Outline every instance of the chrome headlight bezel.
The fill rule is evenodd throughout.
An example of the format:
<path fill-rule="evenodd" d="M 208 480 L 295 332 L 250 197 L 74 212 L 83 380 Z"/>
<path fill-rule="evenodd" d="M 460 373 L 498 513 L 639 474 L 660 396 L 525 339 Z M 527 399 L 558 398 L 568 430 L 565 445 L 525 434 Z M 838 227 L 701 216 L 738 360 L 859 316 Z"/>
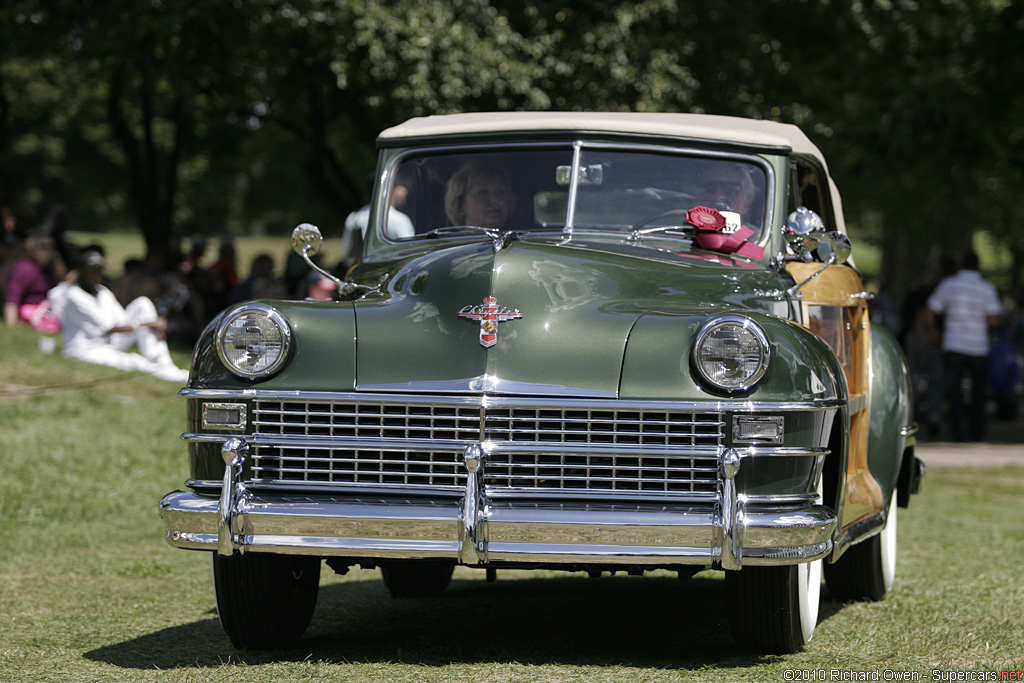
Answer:
<path fill-rule="evenodd" d="M 292 343 L 292 332 L 284 317 L 276 310 L 264 304 L 250 303 L 237 307 L 222 319 L 215 334 L 215 345 L 218 356 L 223 364 L 234 374 L 247 379 L 258 379 L 267 377 L 280 370 L 290 355 Z M 251 320 L 266 320 L 269 326 L 261 329 L 265 331 L 276 331 L 279 337 L 271 340 L 273 357 L 265 362 L 257 363 L 255 369 L 245 367 L 238 362 L 238 357 L 233 353 L 231 337 L 238 333 L 238 324 L 240 320 L 247 317 Z M 242 348 L 236 345 L 234 351 Z M 246 351 L 252 352 L 251 345 Z"/>
<path fill-rule="evenodd" d="M 695 368 L 700 377 L 715 389 L 729 393 L 744 392 L 754 387 L 764 376 L 770 363 L 771 353 L 767 337 L 761 327 L 748 317 L 733 314 L 715 317 L 704 324 L 697 335 L 693 346 L 692 361 Z M 709 347 L 724 335 L 727 339 L 730 334 L 733 340 L 753 354 L 753 364 L 747 360 L 745 369 L 738 369 L 739 375 L 732 377 L 725 376 L 720 372 L 713 372 L 713 364 L 736 360 L 740 355 L 725 357 L 720 350 Z"/>

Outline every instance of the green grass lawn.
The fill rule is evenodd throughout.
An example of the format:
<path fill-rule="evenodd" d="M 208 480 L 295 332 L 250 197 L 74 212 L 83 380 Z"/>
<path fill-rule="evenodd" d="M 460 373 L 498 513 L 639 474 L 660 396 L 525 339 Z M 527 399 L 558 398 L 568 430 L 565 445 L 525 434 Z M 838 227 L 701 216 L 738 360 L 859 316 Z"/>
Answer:
<path fill-rule="evenodd" d="M 1019 669 L 1024 663 L 1021 634 L 1024 594 L 1019 561 L 1024 552 L 1024 468 L 932 471 L 922 493 L 900 517 L 901 553 L 896 589 L 881 603 L 841 604 L 823 596 L 820 627 L 806 652 L 786 657 L 753 657 L 736 650 L 727 631 L 721 575 L 708 571 L 684 582 L 667 573 L 588 579 L 583 574 L 498 572 L 498 582 L 488 585 L 482 572 L 460 569 L 443 599 L 395 601 L 388 597 L 375 571 L 356 570 L 340 578 L 325 568 L 320 600 L 310 630 L 298 649 L 263 653 L 234 651 L 216 619 L 207 554 L 171 549 L 164 541 L 156 502 L 185 479 L 184 404 L 176 386 L 147 376 L 88 365 L 38 351 L 38 335 L 28 329 L 0 330 L 0 681 L 560 681 L 751 681 L 830 680 L 830 670 L 911 671 L 930 682 L 935 672 Z M 175 361 L 188 363 L 184 349 Z"/>

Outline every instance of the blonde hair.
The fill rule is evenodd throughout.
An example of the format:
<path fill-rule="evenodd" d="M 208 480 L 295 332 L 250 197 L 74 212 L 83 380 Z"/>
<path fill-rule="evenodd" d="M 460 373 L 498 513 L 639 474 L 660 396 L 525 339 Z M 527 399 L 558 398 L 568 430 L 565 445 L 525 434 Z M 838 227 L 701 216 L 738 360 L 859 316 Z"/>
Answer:
<path fill-rule="evenodd" d="M 485 164 L 478 160 L 471 160 L 462 165 L 449 179 L 446 187 L 445 198 L 445 210 L 448 218 L 452 225 L 462 225 L 465 221 L 465 213 L 462 207 L 464 196 L 476 181 L 484 177 L 493 177 L 498 179 L 506 188 L 510 201 L 510 210 L 512 205 L 511 181 L 508 175 L 503 169 Z"/>

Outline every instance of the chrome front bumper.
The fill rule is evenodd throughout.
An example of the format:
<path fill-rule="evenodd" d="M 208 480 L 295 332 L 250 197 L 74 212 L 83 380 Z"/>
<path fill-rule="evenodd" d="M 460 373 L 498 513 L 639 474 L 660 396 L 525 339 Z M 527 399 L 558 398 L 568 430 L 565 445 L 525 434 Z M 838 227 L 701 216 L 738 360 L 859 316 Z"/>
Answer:
<path fill-rule="evenodd" d="M 818 559 L 830 553 L 837 517 L 831 509 L 821 505 L 776 505 L 749 501 L 736 493 L 735 478 L 742 461 L 739 451 L 727 451 L 722 458 L 722 489 L 715 504 L 623 504 L 572 502 L 560 503 L 490 500 L 481 484 L 486 455 L 482 449 L 468 448 L 464 458 L 469 475 L 462 500 L 402 499 L 320 495 L 289 496 L 248 489 L 240 476 L 248 447 L 242 439 L 226 440 L 222 451 L 227 465 L 219 499 L 181 491 L 168 494 L 160 503 L 160 513 L 166 525 L 168 542 L 175 547 L 216 551 L 227 556 L 236 552 L 264 552 L 371 559 L 442 559 L 472 566 L 507 564 L 640 565 L 654 566 L 699 565 L 738 570 L 743 565 L 788 564 Z"/>

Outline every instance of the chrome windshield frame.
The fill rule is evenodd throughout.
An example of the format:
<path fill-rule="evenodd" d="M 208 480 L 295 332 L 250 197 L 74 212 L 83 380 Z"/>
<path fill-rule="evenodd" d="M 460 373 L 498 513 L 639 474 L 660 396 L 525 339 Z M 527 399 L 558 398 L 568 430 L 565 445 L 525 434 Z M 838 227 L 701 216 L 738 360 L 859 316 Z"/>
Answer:
<path fill-rule="evenodd" d="M 543 231 L 527 230 L 527 234 L 535 232 L 561 233 L 567 241 L 577 230 L 575 218 L 580 172 L 585 152 L 596 150 L 697 157 L 716 160 L 730 160 L 755 165 L 765 173 L 764 202 L 761 228 L 753 242 L 764 247 L 769 241 L 775 213 L 776 170 L 772 163 L 762 155 L 752 150 L 748 152 L 711 150 L 682 141 L 680 145 L 643 143 L 627 141 L 597 141 L 577 138 L 563 141 L 514 141 L 491 144 L 471 143 L 456 143 L 407 149 L 393 157 L 380 173 L 379 180 L 385 191 L 375 198 L 376 215 L 371 224 L 374 231 L 389 245 L 407 245 L 426 238 L 421 232 L 411 238 L 397 240 L 389 237 L 384 229 L 385 204 L 380 197 L 389 197 L 398 176 L 398 168 L 411 157 L 464 154 L 486 152 L 490 153 L 532 149 L 548 151 L 562 149 L 572 153 L 572 170 L 568 190 L 566 215 L 562 231 L 551 230 Z M 607 230 L 594 230 L 600 234 L 613 234 Z M 465 235 L 455 235 L 452 239 L 465 239 Z"/>

